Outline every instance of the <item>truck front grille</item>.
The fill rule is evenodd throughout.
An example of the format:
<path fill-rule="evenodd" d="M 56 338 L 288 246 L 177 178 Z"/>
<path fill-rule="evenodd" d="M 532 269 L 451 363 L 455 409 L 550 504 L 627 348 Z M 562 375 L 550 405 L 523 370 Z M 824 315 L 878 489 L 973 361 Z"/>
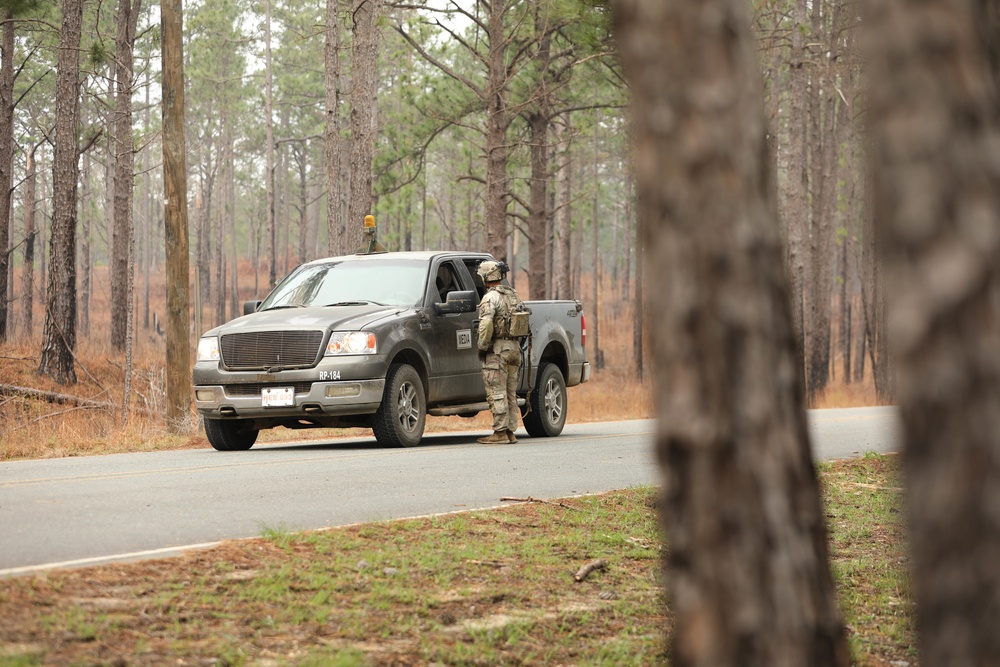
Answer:
<path fill-rule="evenodd" d="M 223 335 L 220 342 L 223 362 L 228 370 L 250 370 L 272 368 L 300 368 L 313 366 L 317 363 L 324 332 L 312 330 L 242 332 Z"/>
<path fill-rule="evenodd" d="M 225 385 L 224 389 L 227 396 L 261 396 L 262 389 L 270 387 L 293 387 L 295 395 L 308 394 L 311 390 L 313 382 L 302 382 L 282 383 L 278 383 L 257 383 L 235 384 Z"/>

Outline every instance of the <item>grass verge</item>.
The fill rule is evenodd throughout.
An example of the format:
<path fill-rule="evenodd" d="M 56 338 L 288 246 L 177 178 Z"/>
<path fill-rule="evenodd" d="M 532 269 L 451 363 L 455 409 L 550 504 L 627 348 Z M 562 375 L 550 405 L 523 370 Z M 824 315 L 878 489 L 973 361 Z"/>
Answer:
<path fill-rule="evenodd" d="M 665 662 L 665 639 L 670 623 L 660 576 L 660 537 L 649 488 L 637 488 L 595 496 L 520 504 L 502 509 L 299 533 L 269 527 L 259 539 L 236 542 L 175 558 L 46 573 L 0 581 L 0 665 L 299 665 L 653 665 Z M 856 666 L 915 665 L 912 616 L 905 560 L 896 457 L 871 457 L 822 465 L 834 568 Z M 593 559 L 604 559 L 608 565 L 576 583 L 572 574 Z"/>

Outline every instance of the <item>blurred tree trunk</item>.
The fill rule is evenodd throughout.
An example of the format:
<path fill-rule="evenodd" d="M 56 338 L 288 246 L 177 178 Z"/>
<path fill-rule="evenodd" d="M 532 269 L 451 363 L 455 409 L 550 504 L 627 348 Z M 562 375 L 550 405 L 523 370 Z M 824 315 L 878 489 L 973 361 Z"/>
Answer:
<path fill-rule="evenodd" d="M 795 341 L 768 148 L 755 43 L 749 31 L 748 4 L 740 0 L 618 0 L 615 27 L 626 75 L 631 79 L 636 136 L 638 191 L 648 253 L 655 264 L 660 292 L 651 300 L 659 419 L 657 450 L 664 477 L 662 518 L 668 545 L 666 578 L 673 617 L 671 663 L 676 666 L 847 666 L 849 657 L 828 562 L 824 517 L 811 453 Z"/>
<path fill-rule="evenodd" d="M 116 351 L 125 349 L 129 334 L 127 327 L 131 314 L 130 287 L 134 270 L 132 254 L 133 238 L 134 146 L 132 124 L 133 54 L 137 22 L 142 0 L 120 0 L 118 7 L 115 68 L 115 104 L 109 144 L 112 148 L 115 189 L 114 194 L 112 247 L 110 260 L 111 280 L 111 303 L 129 307 L 111 307 L 111 345 Z"/>
<path fill-rule="evenodd" d="M 996 148 L 1000 135 L 1000 8 L 994 3 L 957 0 L 882 0 L 872 4 L 869 101 L 875 165 L 876 209 L 885 243 L 881 246 L 886 275 L 893 292 L 888 324 L 899 372 L 898 399 L 904 423 L 904 457 L 921 665 L 1000 665 L 1000 570 L 997 566 L 1000 543 L 1000 362 L 1000 169 Z"/>
<path fill-rule="evenodd" d="M 22 262 L 22 280 L 20 301 L 21 315 L 21 327 L 26 337 L 33 334 L 34 276 L 34 268 L 35 246 L 37 234 L 36 218 L 37 174 L 36 158 L 41 142 L 32 145 L 26 152 L 25 179 L 23 196 L 24 200 L 23 212 L 24 216 L 24 244 Z"/>
<path fill-rule="evenodd" d="M 0 343 L 8 339 L 8 296 L 10 291 L 9 272 L 12 255 L 10 248 L 13 185 L 14 115 L 14 64 L 15 33 L 12 10 L 5 8 L 0 13 L 3 25 L 0 29 Z"/>
<path fill-rule="evenodd" d="M 382 0 L 355 0 L 353 9 L 352 82 L 350 124 L 351 128 L 350 159 L 351 186 L 349 198 L 349 207 L 344 238 L 350 253 L 361 246 L 363 237 L 362 225 L 365 215 L 372 214 L 372 165 L 377 135 L 376 116 L 377 103 L 379 20 L 382 13 Z"/>
<path fill-rule="evenodd" d="M 181 0 L 161 0 L 162 78 L 162 141 L 165 209 L 166 301 L 166 390 L 168 428 L 175 432 L 184 432 L 190 417 L 191 395 L 190 368 L 189 255 L 184 123 L 183 24 Z"/>
<path fill-rule="evenodd" d="M 74 363 L 77 317 L 76 292 L 76 243 L 78 159 L 77 131 L 79 118 L 79 54 L 82 26 L 83 0 L 63 0 L 57 65 L 55 139 L 55 152 L 53 164 L 53 211 L 50 246 L 50 266 L 46 296 L 46 310 L 39 372 L 51 377 L 61 384 L 75 384 L 77 380 Z"/>

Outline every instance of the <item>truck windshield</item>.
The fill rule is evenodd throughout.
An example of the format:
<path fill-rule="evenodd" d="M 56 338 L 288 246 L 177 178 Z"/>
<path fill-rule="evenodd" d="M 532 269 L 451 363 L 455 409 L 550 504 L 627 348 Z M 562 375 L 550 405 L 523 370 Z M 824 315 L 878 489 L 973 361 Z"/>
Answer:
<path fill-rule="evenodd" d="M 281 281 L 262 303 L 259 310 L 281 308 L 370 304 L 406 307 L 417 305 L 423 296 L 427 270 L 427 262 L 422 260 L 400 259 L 375 261 L 355 260 L 343 260 L 301 266 Z"/>

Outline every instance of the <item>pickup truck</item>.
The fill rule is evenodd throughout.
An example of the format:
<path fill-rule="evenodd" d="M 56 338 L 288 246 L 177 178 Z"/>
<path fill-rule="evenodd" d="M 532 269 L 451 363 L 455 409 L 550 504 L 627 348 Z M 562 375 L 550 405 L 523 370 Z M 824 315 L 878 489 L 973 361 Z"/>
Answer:
<path fill-rule="evenodd" d="M 244 315 L 209 331 L 200 338 L 193 373 L 195 402 L 210 444 L 219 451 L 246 450 L 253 446 L 261 428 L 371 428 L 380 446 L 415 446 L 421 441 L 427 415 L 472 417 L 488 408 L 477 350 L 479 303 L 486 289 L 475 269 L 489 254 L 454 252 L 375 252 L 313 260 L 292 270 L 264 300 L 244 303 Z M 521 347 L 530 364 L 523 364 L 518 393 L 523 424 L 529 435 L 539 437 L 558 436 L 566 422 L 567 388 L 588 381 L 591 367 L 585 357 L 586 326 L 582 306 L 577 300 L 528 302 L 531 333 Z"/>

